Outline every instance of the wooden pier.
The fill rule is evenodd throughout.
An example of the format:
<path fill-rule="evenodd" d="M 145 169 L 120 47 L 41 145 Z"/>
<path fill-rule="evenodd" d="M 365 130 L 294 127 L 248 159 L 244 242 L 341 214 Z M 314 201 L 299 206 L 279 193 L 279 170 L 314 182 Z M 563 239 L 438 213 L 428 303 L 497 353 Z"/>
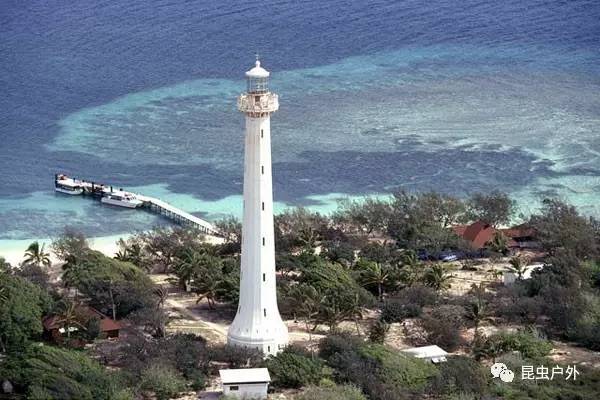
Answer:
<path fill-rule="evenodd" d="M 154 212 L 164 216 L 172 220 L 181 225 L 195 228 L 208 235 L 219 236 L 218 232 L 214 226 L 208 222 L 173 206 L 159 199 L 147 196 L 136 194 L 137 198 L 144 202 L 144 207 Z"/>
<path fill-rule="evenodd" d="M 99 199 L 119 193 L 125 194 L 134 198 L 142 202 L 140 207 L 168 218 L 181 225 L 194 228 L 205 234 L 213 236 L 220 236 L 219 232 L 211 223 L 173 206 L 162 200 L 152 197 L 130 192 L 126 192 L 122 189 L 115 190 L 116 187 L 91 181 L 70 178 L 62 174 L 55 174 L 55 186 L 60 192 L 78 195 L 89 195 Z"/>

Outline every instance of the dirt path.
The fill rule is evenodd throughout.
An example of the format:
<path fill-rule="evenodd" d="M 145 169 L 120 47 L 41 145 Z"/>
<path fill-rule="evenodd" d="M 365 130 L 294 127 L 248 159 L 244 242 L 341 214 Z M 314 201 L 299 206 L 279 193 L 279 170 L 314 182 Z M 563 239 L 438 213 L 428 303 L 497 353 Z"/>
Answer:
<path fill-rule="evenodd" d="M 194 296 L 183 291 L 168 281 L 170 275 L 155 274 L 150 276 L 154 282 L 168 289 L 169 293 L 165 303 L 165 307 L 171 318 L 166 330 L 174 332 L 185 332 L 198 334 L 206 338 L 209 342 L 218 343 L 226 343 L 228 328 L 232 317 L 218 306 L 216 310 L 211 310 L 206 307 L 205 300 L 197 305 Z M 285 322 L 288 327 L 290 343 L 315 346 L 324 335 L 317 332 L 309 334 L 303 324 L 289 320 Z"/>
<path fill-rule="evenodd" d="M 188 309 L 187 306 L 178 300 L 173 298 L 167 298 L 165 303 L 168 308 L 194 321 L 199 327 L 193 326 L 191 327 L 212 333 L 211 334 L 211 338 L 216 340 L 221 343 L 225 343 L 227 336 L 227 328 L 218 324 L 207 321 L 200 315 L 192 310 Z M 190 324 L 186 324 L 184 320 L 176 319 L 169 324 L 169 330 L 179 330 L 190 331 Z"/>

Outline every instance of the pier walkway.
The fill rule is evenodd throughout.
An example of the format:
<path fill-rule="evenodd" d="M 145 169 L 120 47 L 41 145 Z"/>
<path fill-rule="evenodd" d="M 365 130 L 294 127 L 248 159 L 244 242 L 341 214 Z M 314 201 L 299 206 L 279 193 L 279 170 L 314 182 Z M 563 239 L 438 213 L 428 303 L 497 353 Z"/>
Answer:
<path fill-rule="evenodd" d="M 182 210 L 160 199 L 135 193 L 127 192 L 122 189 L 115 190 L 113 186 L 90 181 L 71 178 L 63 174 L 55 174 L 55 187 L 56 191 L 72 195 L 88 195 L 99 199 L 103 202 L 119 206 L 130 208 L 134 208 L 141 207 L 166 217 L 181 225 L 195 228 L 205 234 L 213 236 L 220 236 L 219 232 L 211 223 Z"/>
<path fill-rule="evenodd" d="M 173 206 L 157 198 L 136 194 L 136 197 L 143 202 L 145 207 L 178 223 L 185 226 L 190 226 L 200 230 L 201 231 L 206 234 L 213 235 L 218 235 L 218 232 L 214 226 L 208 222 Z"/>

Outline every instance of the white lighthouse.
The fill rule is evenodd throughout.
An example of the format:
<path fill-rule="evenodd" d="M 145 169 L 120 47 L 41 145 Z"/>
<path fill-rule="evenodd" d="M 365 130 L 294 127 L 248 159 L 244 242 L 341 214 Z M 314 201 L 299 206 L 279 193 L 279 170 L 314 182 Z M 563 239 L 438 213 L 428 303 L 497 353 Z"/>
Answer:
<path fill-rule="evenodd" d="M 238 109 L 246 115 L 244 190 L 240 291 L 238 310 L 234 320 L 228 331 L 228 344 L 260 349 L 265 355 L 275 354 L 288 344 L 288 331 L 280 316 L 277 303 L 276 288 L 272 187 L 271 156 L 270 115 L 279 108 L 278 96 L 270 91 L 268 86 L 269 72 L 263 68 L 257 59 L 255 67 L 246 72 L 247 84 L 247 92 L 238 97 Z"/>

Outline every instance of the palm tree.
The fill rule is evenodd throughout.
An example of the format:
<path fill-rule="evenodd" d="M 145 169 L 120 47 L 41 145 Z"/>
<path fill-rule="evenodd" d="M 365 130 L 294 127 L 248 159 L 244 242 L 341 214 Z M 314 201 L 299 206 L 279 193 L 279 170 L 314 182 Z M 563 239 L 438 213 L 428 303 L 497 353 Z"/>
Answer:
<path fill-rule="evenodd" d="M 203 255 L 195 251 L 191 250 L 186 250 L 183 254 L 180 261 L 176 265 L 174 269 L 174 274 L 178 277 L 177 281 L 182 288 L 187 291 L 190 291 L 190 284 L 195 271 L 201 267 L 203 263 Z"/>
<path fill-rule="evenodd" d="M 475 297 L 473 301 L 467 306 L 467 317 L 474 322 L 475 328 L 475 332 L 477 333 L 479 326 L 482 321 L 486 319 L 487 311 L 487 304 L 484 297 L 485 295 L 485 287 L 483 283 L 478 284 L 472 284 L 471 291 Z"/>
<path fill-rule="evenodd" d="M 70 338 L 72 328 L 79 328 L 85 330 L 85 325 L 81 321 L 81 317 L 78 311 L 78 306 L 75 302 L 67 301 L 63 301 L 61 305 L 61 309 L 57 317 L 56 323 L 65 330 L 67 334 L 67 338 Z"/>
<path fill-rule="evenodd" d="M 509 261 L 512 270 L 517 274 L 517 278 L 518 280 L 522 280 L 523 279 L 523 275 L 530 260 L 526 257 L 520 256 L 513 256 Z"/>
<path fill-rule="evenodd" d="M 379 301 L 383 301 L 384 291 L 384 287 L 392 282 L 392 278 L 393 272 L 393 268 L 388 264 L 383 264 L 376 262 L 368 262 L 365 269 L 361 271 L 361 275 L 360 279 L 363 286 L 373 285 L 377 285 L 378 293 L 378 297 Z"/>
<path fill-rule="evenodd" d="M 77 286 L 79 282 L 79 270 L 77 267 L 77 258 L 73 255 L 70 254 L 65 257 L 65 262 L 62 267 L 63 272 L 61 278 L 64 285 L 68 290 L 75 287 L 75 296 L 77 297 L 78 292 L 77 290 Z"/>
<path fill-rule="evenodd" d="M 38 266 L 43 265 L 47 267 L 51 265 L 50 254 L 45 251 L 45 244 L 40 245 L 38 241 L 33 241 L 29 246 L 25 252 L 25 257 L 24 262 Z"/>
<path fill-rule="evenodd" d="M 497 230 L 492 239 L 488 244 L 491 251 L 502 254 L 503 255 L 507 255 L 509 250 L 508 247 L 508 241 L 505 235 Z"/>
<path fill-rule="evenodd" d="M 440 264 L 433 264 L 426 270 L 423 279 L 425 285 L 430 287 L 437 291 L 444 290 L 450 288 L 450 282 L 449 282 L 452 277 L 452 275 L 447 272 L 445 267 Z"/>
<path fill-rule="evenodd" d="M 11 268 L 11 266 L 4 258 L 0 256 L 0 273 L 8 272 Z"/>
<path fill-rule="evenodd" d="M 419 281 L 421 276 L 422 270 L 422 265 L 415 252 L 413 251 L 407 251 L 402 258 L 402 267 L 400 271 L 400 278 L 403 283 L 408 287 L 412 286 Z"/>
<path fill-rule="evenodd" d="M 8 300 L 8 291 L 6 287 L 0 287 L 0 305 Z M 0 271 L 0 280 L 1 282 L 4 278 L 5 273 L 2 271 Z"/>
<path fill-rule="evenodd" d="M 312 323 L 316 324 L 313 328 L 317 328 L 316 317 L 318 316 L 322 301 L 323 301 L 323 297 L 321 293 L 311 285 L 303 283 L 301 283 L 292 287 L 290 295 L 297 302 L 298 306 L 297 310 L 302 319 L 304 319 L 306 329 L 309 336 L 309 345 L 312 346 L 312 329 L 308 326 Z M 314 352 L 311 346 L 311 353 L 314 358 Z"/>
<path fill-rule="evenodd" d="M 222 260 L 217 257 L 205 254 L 201 254 L 198 259 L 198 264 L 193 273 L 193 278 L 192 287 L 194 291 L 198 296 L 196 303 L 199 303 L 202 299 L 206 298 L 210 309 L 214 308 L 216 298 L 223 281 L 223 265 Z"/>
<path fill-rule="evenodd" d="M 126 249 L 119 249 L 115 254 L 114 258 L 120 261 L 125 261 L 123 262 L 129 261 L 129 258 L 128 253 Z"/>
<path fill-rule="evenodd" d="M 415 252 L 411 250 L 409 250 L 403 254 L 402 259 L 403 265 L 416 266 L 420 264 L 420 262 Z"/>
<path fill-rule="evenodd" d="M 167 288 L 161 285 L 158 286 L 153 289 L 153 293 L 157 298 L 157 308 L 160 309 L 163 307 L 166 301 L 168 296 L 168 292 Z"/>

